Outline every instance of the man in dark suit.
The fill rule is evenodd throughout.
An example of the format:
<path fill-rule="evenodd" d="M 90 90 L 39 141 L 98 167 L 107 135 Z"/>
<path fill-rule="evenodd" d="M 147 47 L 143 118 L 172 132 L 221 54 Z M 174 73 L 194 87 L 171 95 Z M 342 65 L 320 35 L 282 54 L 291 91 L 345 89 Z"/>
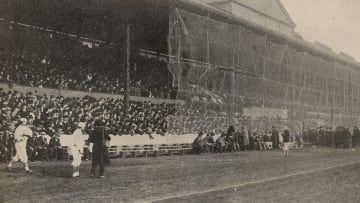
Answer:
<path fill-rule="evenodd" d="M 273 148 L 276 149 L 279 147 L 279 133 L 277 129 L 273 126 L 272 128 L 271 137 Z"/>
<path fill-rule="evenodd" d="M 110 141 L 109 130 L 106 128 L 104 120 L 97 120 L 99 121 L 95 122 L 95 126 L 93 131 L 90 136 L 90 142 L 93 142 L 92 163 L 91 173 L 90 177 L 94 177 L 95 175 L 95 170 L 98 164 L 99 166 L 100 164 L 100 170 L 99 174 L 100 178 L 104 178 L 104 166 L 105 156 L 104 156 L 107 149 L 106 142 Z"/>
<path fill-rule="evenodd" d="M 54 134 L 51 138 L 49 142 L 49 148 L 50 154 L 49 155 L 51 160 L 61 160 L 62 158 L 62 148 L 59 136 L 58 134 Z"/>

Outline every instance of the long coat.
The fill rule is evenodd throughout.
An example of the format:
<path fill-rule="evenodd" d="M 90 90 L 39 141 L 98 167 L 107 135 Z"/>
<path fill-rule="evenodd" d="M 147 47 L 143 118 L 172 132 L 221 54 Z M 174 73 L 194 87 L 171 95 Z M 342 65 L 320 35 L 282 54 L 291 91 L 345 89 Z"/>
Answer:
<path fill-rule="evenodd" d="M 241 133 L 242 135 L 242 145 L 244 146 L 248 146 L 249 144 L 249 134 L 248 130 L 244 129 L 244 131 L 243 129 Z"/>

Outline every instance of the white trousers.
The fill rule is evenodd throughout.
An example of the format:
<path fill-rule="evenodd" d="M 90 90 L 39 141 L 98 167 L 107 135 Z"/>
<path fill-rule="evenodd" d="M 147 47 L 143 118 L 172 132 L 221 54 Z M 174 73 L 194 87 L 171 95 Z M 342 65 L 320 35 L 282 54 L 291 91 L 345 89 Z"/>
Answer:
<path fill-rule="evenodd" d="M 77 148 L 79 147 L 73 146 L 72 145 L 71 150 L 73 156 L 73 160 L 71 164 L 73 167 L 77 167 L 80 166 L 81 162 L 82 155 L 81 153 L 82 149 Z"/>
<path fill-rule="evenodd" d="M 27 163 L 28 159 L 27 153 L 26 150 L 26 141 L 20 141 L 22 142 L 17 142 L 15 143 L 16 155 L 11 159 L 15 162 L 19 161 L 19 160 L 24 163 Z"/>

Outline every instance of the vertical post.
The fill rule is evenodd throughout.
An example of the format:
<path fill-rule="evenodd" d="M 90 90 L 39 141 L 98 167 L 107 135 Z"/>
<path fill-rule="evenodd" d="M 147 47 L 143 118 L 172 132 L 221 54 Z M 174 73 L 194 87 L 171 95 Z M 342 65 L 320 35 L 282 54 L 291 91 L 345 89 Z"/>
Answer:
<path fill-rule="evenodd" d="M 129 112 L 129 104 L 130 84 L 130 51 L 130 26 L 131 25 L 127 24 L 127 30 L 126 47 L 126 73 L 125 90 L 124 101 L 125 111 L 125 115 L 127 116 Z"/>
<path fill-rule="evenodd" d="M 235 112 L 236 114 L 235 109 L 236 111 L 235 104 L 235 90 L 236 86 L 235 82 L 236 84 L 235 75 L 235 61 L 236 47 L 233 46 L 232 49 L 232 96 L 231 117 L 232 120 L 231 121 L 232 124 L 236 122 L 234 122 L 235 118 Z"/>
<path fill-rule="evenodd" d="M 262 87 L 262 97 L 263 95 L 262 102 L 262 108 L 265 108 L 265 104 L 267 97 L 266 90 L 265 86 L 266 88 L 265 80 L 267 67 L 268 63 L 267 65 L 268 48 L 267 45 L 268 37 L 266 33 L 265 36 L 264 45 L 265 49 L 263 59 L 263 73 L 261 77 Z"/>
<path fill-rule="evenodd" d="M 337 69 L 335 61 L 334 64 L 334 71 L 335 71 L 333 87 L 332 101 L 331 114 L 331 119 L 332 135 L 332 146 L 335 146 L 335 142 L 334 129 L 335 131 L 334 127 L 335 105 L 336 88 L 337 80 Z"/>

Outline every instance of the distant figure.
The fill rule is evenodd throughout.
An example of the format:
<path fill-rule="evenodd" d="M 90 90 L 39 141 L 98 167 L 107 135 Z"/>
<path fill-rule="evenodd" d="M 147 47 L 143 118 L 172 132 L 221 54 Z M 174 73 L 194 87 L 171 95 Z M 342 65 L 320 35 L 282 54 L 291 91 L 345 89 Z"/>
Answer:
<path fill-rule="evenodd" d="M 285 128 L 283 134 L 283 141 L 284 145 L 283 148 L 284 152 L 284 156 L 287 157 L 289 152 L 290 142 L 290 134 L 288 129 L 285 125 Z"/>
<path fill-rule="evenodd" d="M 272 144 L 274 149 L 277 149 L 279 146 L 279 133 L 275 127 L 273 125 L 271 133 Z"/>
<path fill-rule="evenodd" d="M 25 118 L 21 118 L 20 120 L 21 124 L 16 128 L 14 134 L 15 144 L 16 154 L 12 159 L 7 166 L 7 170 L 10 172 L 14 161 L 15 162 L 16 162 L 20 160 L 24 165 L 25 169 L 25 172 L 30 173 L 32 173 L 28 166 L 28 158 L 26 149 L 27 141 L 28 137 L 32 137 L 33 133 L 31 129 L 27 126 L 27 119 Z"/>
<path fill-rule="evenodd" d="M 246 128 L 242 127 L 241 129 L 242 141 L 242 145 L 244 146 L 242 146 L 244 150 L 248 150 L 249 148 L 249 132 Z"/>
<path fill-rule="evenodd" d="M 356 125 L 353 129 L 352 142 L 352 147 L 356 148 L 358 145 L 358 141 L 360 137 L 360 131 Z"/>
<path fill-rule="evenodd" d="M 227 137 L 229 144 L 229 149 L 227 150 L 232 151 L 237 151 L 241 150 L 238 148 L 240 148 L 238 142 L 238 138 L 236 134 L 235 135 L 235 130 L 234 126 L 230 125 L 232 126 L 229 126 L 227 133 Z"/>
<path fill-rule="evenodd" d="M 206 145 L 207 151 L 209 153 L 214 153 L 215 151 L 215 146 L 214 133 L 212 132 L 210 133 L 208 133 L 204 140 Z"/>
<path fill-rule="evenodd" d="M 221 136 L 218 137 L 216 141 L 216 152 L 222 153 L 223 151 L 224 153 L 227 147 L 227 144 L 225 140 L 226 134 L 224 133 L 222 133 Z"/>
<path fill-rule="evenodd" d="M 192 148 L 195 154 L 201 154 L 203 152 L 204 148 L 204 139 L 202 138 L 203 134 L 204 133 L 200 132 L 193 142 L 192 144 Z"/>

